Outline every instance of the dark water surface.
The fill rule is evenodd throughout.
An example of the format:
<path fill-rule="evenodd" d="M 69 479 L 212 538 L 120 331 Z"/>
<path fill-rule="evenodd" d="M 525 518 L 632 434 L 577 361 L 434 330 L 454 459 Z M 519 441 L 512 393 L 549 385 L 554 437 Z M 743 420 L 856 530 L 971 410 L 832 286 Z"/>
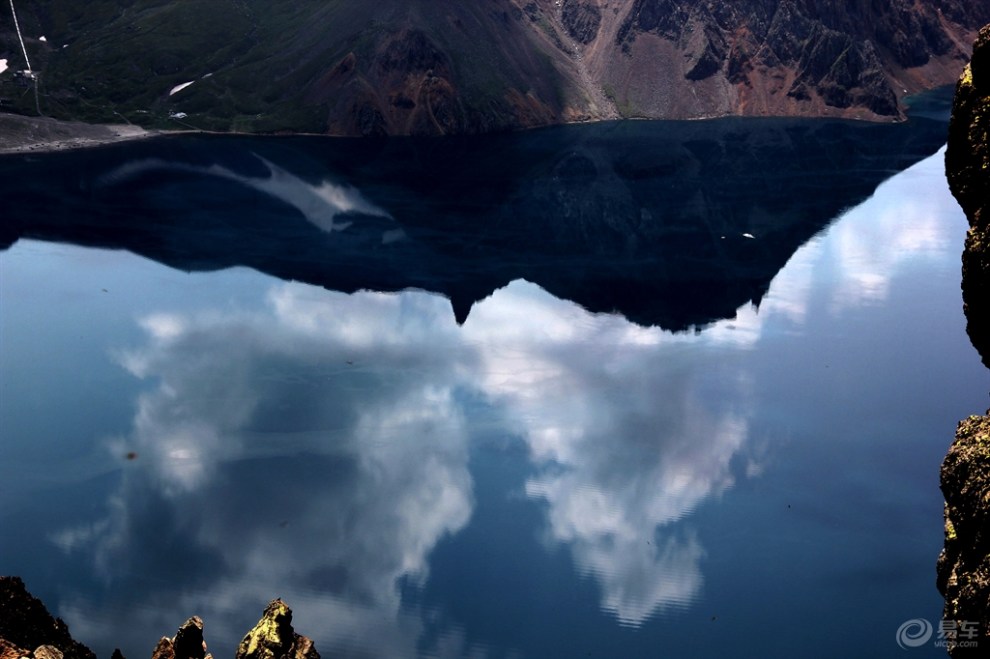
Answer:
<path fill-rule="evenodd" d="M 269 600 L 280 595 L 294 608 L 296 630 L 313 637 L 323 657 L 829 657 L 944 656 L 934 643 L 902 651 L 894 633 L 909 618 L 939 619 L 933 564 L 943 541 L 938 470 L 958 419 L 987 407 L 988 376 L 965 336 L 959 291 L 959 257 L 966 224 L 941 175 L 942 116 L 898 126 L 781 121 L 616 124 L 447 143 L 180 138 L 56 156 L 0 158 L 3 208 L 0 277 L 0 573 L 17 574 L 103 658 L 116 646 L 135 659 L 193 614 L 202 615 L 213 655 L 226 658 Z"/>

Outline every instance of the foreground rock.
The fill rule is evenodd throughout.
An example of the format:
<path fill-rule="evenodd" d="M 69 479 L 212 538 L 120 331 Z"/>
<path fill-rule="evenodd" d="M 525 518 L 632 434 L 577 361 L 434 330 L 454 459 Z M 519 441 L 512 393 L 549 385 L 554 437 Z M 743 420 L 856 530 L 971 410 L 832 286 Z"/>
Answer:
<path fill-rule="evenodd" d="M 212 659 L 212 655 L 207 653 L 207 646 L 203 636 L 204 623 L 198 616 L 193 616 L 180 627 L 175 636 L 171 638 L 165 637 L 161 638 L 152 654 L 152 659 Z"/>
<path fill-rule="evenodd" d="M 321 659 L 312 640 L 295 632 L 291 624 L 292 612 L 286 603 L 279 598 L 269 603 L 258 623 L 243 638 L 235 654 L 235 659 Z M 164 637 L 158 642 L 151 659 L 213 659 L 212 654 L 208 653 L 204 635 L 204 623 L 197 615 L 183 623 L 173 638 Z"/>
<path fill-rule="evenodd" d="M 959 424 L 955 440 L 942 466 L 941 488 L 945 497 L 945 547 L 938 561 L 938 588 L 945 598 L 943 617 L 951 629 L 975 629 L 975 637 L 961 634 L 954 639 L 960 643 L 948 650 L 953 657 L 985 657 L 990 650 L 990 415 L 973 416 Z M 990 95 L 990 28 L 988 24 L 980 33 L 971 62 L 959 80 L 952 117 L 946 159 L 947 176 L 953 193 L 965 212 L 970 224 L 963 256 L 963 297 L 969 338 L 980 353 L 985 365 L 990 366 L 990 213 Z"/>
<path fill-rule="evenodd" d="M 34 659 L 96 659 L 95 654 L 87 647 L 72 639 L 68 627 L 61 619 L 53 617 L 42 602 L 28 593 L 22 580 L 17 577 L 0 577 L 0 659 L 19 659 L 23 657 Z"/>
<path fill-rule="evenodd" d="M 0 659 L 96 659 L 96 655 L 87 647 L 72 639 L 67 626 L 62 620 L 51 616 L 43 603 L 28 592 L 20 577 L 0 577 Z M 236 652 L 235 659 L 320 659 L 320 655 L 311 639 L 295 632 L 292 626 L 292 611 L 284 601 L 277 599 L 269 603 L 257 625 L 246 634 Z M 204 640 L 204 622 L 197 616 L 192 616 L 180 627 L 174 636 L 161 638 L 152 653 L 152 659 L 213 659 Z M 110 659 L 124 659 L 119 649 L 115 651 Z"/>
<path fill-rule="evenodd" d="M 320 659 L 312 640 L 295 632 L 291 624 L 292 618 L 291 609 L 279 598 L 269 604 L 258 624 L 241 641 L 236 654 L 236 659 Z"/>
<path fill-rule="evenodd" d="M 235 654 L 235 659 L 321 659 L 312 640 L 295 632 L 292 626 L 292 611 L 284 601 L 277 599 L 269 603 L 258 623 L 243 638 Z M 151 659 L 213 659 L 212 654 L 208 653 L 204 635 L 204 623 L 197 615 L 183 623 L 173 638 L 164 637 L 158 642 Z"/>
<path fill-rule="evenodd" d="M 952 657 L 986 657 L 990 646 L 990 537 L 990 416 L 972 416 L 959 424 L 955 440 L 943 464 L 941 474 L 941 488 L 945 497 L 945 547 L 938 561 L 938 588 L 945 598 L 943 619 L 951 622 L 949 629 L 961 630 L 954 640 L 960 644 L 949 649 Z"/>

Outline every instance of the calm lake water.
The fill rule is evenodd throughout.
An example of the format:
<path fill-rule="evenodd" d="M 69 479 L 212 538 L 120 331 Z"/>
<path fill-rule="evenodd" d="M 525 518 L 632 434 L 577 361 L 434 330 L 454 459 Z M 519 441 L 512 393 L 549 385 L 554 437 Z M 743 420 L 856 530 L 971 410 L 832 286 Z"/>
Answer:
<path fill-rule="evenodd" d="M 444 143 L 180 138 L 70 154 L 0 159 L 0 192 L 5 203 L 0 258 L 0 573 L 16 574 L 103 659 L 116 647 L 136 659 L 193 614 L 202 615 L 213 656 L 228 657 L 270 599 L 282 596 L 324 657 L 941 657 L 934 641 L 906 652 L 894 639 L 901 622 L 941 617 L 933 567 L 943 539 L 938 470 L 959 418 L 986 409 L 990 378 L 964 334 L 958 260 L 967 224 L 941 173 L 944 112 L 900 126 L 784 121 L 611 124 Z"/>

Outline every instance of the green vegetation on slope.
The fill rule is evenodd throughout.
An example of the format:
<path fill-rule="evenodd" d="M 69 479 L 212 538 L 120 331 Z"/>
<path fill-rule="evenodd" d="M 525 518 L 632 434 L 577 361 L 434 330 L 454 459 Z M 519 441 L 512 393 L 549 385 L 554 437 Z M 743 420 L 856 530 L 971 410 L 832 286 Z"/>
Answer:
<path fill-rule="evenodd" d="M 44 115 L 102 123 L 128 121 L 148 127 L 192 127 L 217 130 L 326 132 L 330 115 L 356 121 L 368 114 L 370 129 L 406 133 L 404 122 L 416 129 L 416 107 L 429 104 L 430 119 L 442 132 L 444 120 L 460 132 L 514 125 L 511 99 L 531 97 L 549 118 L 560 110 L 563 101 L 559 76 L 551 60 L 520 26 L 524 18 L 487 3 L 464 3 L 451 0 L 380 0 L 373 2 L 310 0 L 277 3 L 266 0 L 95 0 L 85 3 L 69 0 L 38 0 L 20 10 L 36 72 L 40 72 L 38 101 Z M 35 99 L 24 83 L 9 75 L 0 80 L 0 97 L 8 110 L 34 115 Z M 0 53 L 11 51 L 17 37 L 0 32 Z M 353 56 L 353 70 L 339 68 L 348 56 Z M 175 85 L 194 83 L 170 96 Z M 342 126 L 341 132 L 354 132 L 354 126 Z"/>

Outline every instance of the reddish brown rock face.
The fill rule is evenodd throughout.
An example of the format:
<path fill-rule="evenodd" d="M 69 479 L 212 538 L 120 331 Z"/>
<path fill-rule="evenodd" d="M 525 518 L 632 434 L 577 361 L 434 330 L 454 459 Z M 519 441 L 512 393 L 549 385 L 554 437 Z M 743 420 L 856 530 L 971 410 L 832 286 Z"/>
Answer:
<path fill-rule="evenodd" d="M 630 3 L 611 3 L 630 6 L 616 33 L 616 42 L 627 57 L 603 75 L 630 107 L 645 115 L 705 116 L 724 114 L 847 116 L 874 119 L 900 117 L 899 98 L 908 93 L 953 81 L 965 58 L 968 41 L 989 12 L 985 9 L 963 9 L 955 3 L 944 3 L 951 12 L 935 4 L 902 0 L 881 4 L 837 2 L 759 1 L 728 3 L 690 3 L 673 0 L 636 0 Z M 682 93 L 649 94 L 649 80 Z M 664 67 L 650 68 L 650 60 L 664 60 Z"/>

